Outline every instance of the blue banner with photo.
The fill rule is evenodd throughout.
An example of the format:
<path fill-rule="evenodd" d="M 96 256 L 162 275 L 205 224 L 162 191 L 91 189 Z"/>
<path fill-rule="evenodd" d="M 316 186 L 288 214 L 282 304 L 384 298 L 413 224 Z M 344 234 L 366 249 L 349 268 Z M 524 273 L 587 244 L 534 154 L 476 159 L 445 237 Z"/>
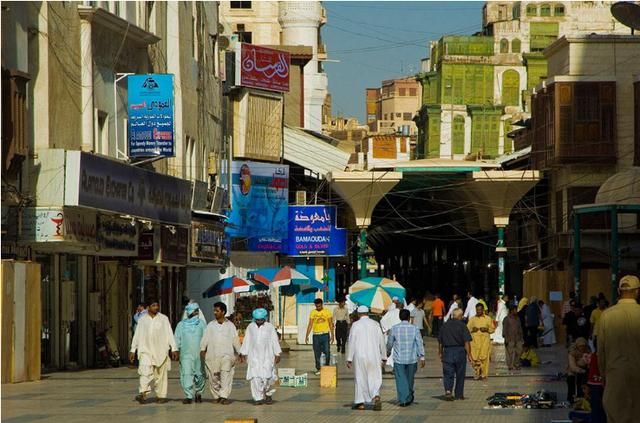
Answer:
<path fill-rule="evenodd" d="M 174 143 L 174 107 L 173 74 L 146 74 L 142 75 L 128 75 L 128 157 L 175 156 Z"/>
<path fill-rule="evenodd" d="M 284 253 L 293 256 L 344 256 L 346 252 L 346 229 L 336 228 L 336 206 L 324 205 L 310 205 L 308 206 L 290 206 L 288 216 L 289 226 L 288 237 Z"/>
<path fill-rule="evenodd" d="M 226 230 L 229 236 L 235 238 L 246 238 L 248 242 L 248 248 L 252 251 L 280 251 L 283 239 L 287 237 L 288 220 L 289 170 L 289 165 L 244 161 L 234 161 L 231 168 L 232 178 L 232 185 L 231 189 L 232 197 L 231 209 Z"/>

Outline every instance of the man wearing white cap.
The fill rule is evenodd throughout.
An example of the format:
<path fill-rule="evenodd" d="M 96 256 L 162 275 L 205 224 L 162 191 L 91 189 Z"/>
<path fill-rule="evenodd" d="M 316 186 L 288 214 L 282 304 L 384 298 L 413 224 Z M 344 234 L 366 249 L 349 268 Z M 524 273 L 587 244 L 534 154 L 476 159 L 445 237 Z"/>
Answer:
<path fill-rule="evenodd" d="M 390 311 L 396 309 L 400 303 L 400 301 L 399 297 L 395 296 L 393 298 L 392 296 L 392 301 L 390 305 L 388 307 L 387 311 Z"/>
<path fill-rule="evenodd" d="M 243 344 L 240 350 L 240 359 L 247 357 L 248 368 L 247 369 L 246 379 L 251 381 L 251 392 L 255 405 L 269 404 L 273 404 L 272 395 L 275 391 L 270 388 L 277 381 L 276 366 L 280 361 L 281 349 L 276 331 L 272 324 L 266 321 L 268 313 L 264 308 L 260 308 L 253 311 L 252 316 L 254 321 L 247 327 Z"/>
<path fill-rule="evenodd" d="M 386 348 L 381 328 L 379 324 L 369 318 L 368 313 L 369 309 L 365 306 L 360 306 L 357 310 L 360 319 L 353 323 L 348 340 L 347 367 L 354 369 L 355 387 L 355 398 L 353 409 L 364 410 L 366 403 L 373 403 L 373 409 L 379 411 L 381 408 L 380 391 L 382 383 L 382 367 L 386 358 Z"/>
<path fill-rule="evenodd" d="M 600 373 L 604 380 L 604 390 L 603 403 L 609 423 L 628 423 L 637 422 L 640 415 L 640 402 L 632 392 L 636 392 L 640 384 L 640 306 L 637 301 L 640 290 L 640 278 L 628 274 L 620 279 L 618 291 L 619 299 L 617 304 L 603 311 L 597 325 L 597 357 Z"/>

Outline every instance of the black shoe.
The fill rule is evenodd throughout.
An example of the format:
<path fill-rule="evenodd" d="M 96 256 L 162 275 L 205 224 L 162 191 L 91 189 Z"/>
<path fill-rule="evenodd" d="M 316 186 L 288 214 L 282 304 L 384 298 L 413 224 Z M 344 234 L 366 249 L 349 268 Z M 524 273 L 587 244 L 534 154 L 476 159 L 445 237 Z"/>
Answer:
<path fill-rule="evenodd" d="M 398 406 L 401 407 L 405 407 L 409 406 L 410 403 L 399 403 Z"/>
<path fill-rule="evenodd" d="M 273 403 L 273 399 L 272 396 L 267 395 L 266 397 L 265 395 L 265 404 L 270 405 L 274 404 Z"/>
<path fill-rule="evenodd" d="M 195 402 L 198 403 L 202 403 L 202 398 L 201 394 L 196 394 L 195 398 Z"/>
<path fill-rule="evenodd" d="M 146 398 L 145 394 L 139 394 L 135 397 L 135 401 L 139 402 L 141 404 L 145 404 L 146 402 Z"/>
<path fill-rule="evenodd" d="M 182 402 L 184 404 L 192 404 L 193 400 L 189 398 L 185 398 Z"/>
<path fill-rule="evenodd" d="M 454 401 L 454 398 L 452 394 L 450 393 L 452 392 L 446 392 L 445 395 L 445 400 L 448 401 Z"/>
<path fill-rule="evenodd" d="M 254 401 L 254 405 L 257 406 L 263 405 L 263 401 L 259 400 L 260 401 Z"/>
<path fill-rule="evenodd" d="M 157 398 L 157 403 L 164 404 L 169 402 L 170 401 L 166 398 Z"/>

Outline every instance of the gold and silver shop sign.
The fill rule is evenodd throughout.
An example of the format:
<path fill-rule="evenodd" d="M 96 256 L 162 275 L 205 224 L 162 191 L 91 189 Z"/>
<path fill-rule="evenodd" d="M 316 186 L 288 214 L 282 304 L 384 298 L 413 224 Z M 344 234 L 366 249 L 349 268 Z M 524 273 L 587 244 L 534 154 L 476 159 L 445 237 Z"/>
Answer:
<path fill-rule="evenodd" d="M 223 266 L 228 255 L 228 251 L 225 239 L 224 226 L 223 222 L 197 222 L 193 221 L 191 227 L 191 262 L 197 262 L 210 263 L 216 265 Z"/>
<path fill-rule="evenodd" d="M 97 244 L 98 248 L 98 253 L 101 255 L 126 256 L 138 256 L 138 225 L 134 220 L 104 215 L 99 215 L 98 220 Z"/>

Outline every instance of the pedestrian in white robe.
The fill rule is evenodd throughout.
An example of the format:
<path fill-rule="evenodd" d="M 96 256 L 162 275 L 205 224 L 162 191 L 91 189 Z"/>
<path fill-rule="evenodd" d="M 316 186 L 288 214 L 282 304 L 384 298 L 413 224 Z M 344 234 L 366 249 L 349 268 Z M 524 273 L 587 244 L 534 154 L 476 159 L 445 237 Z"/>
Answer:
<path fill-rule="evenodd" d="M 273 325 L 266 321 L 267 312 L 264 308 L 260 308 L 253 311 L 252 315 L 254 320 L 247 328 L 245 334 L 244 341 L 240 350 L 241 360 L 246 357 L 248 365 L 246 379 L 250 381 L 252 396 L 256 405 L 267 404 L 273 404 L 272 396 L 275 390 L 270 388 L 277 381 L 276 366 L 280 360 L 281 349 L 276 331 Z"/>
<path fill-rule="evenodd" d="M 507 303 L 509 299 L 508 294 L 498 298 L 496 315 L 494 319 L 497 323 L 495 331 L 491 336 L 492 342 L 498 344 L 504 344 L 505 341 L 503 335 L 503 321 L 506 316 L 507 318 L 508 312 Z"/>
<path fill-rule="evenodd" d="M 467 296 L 468 300 L 464 315 L 463 316 L 467 321 L 472 318 L 476 316 L 476 306 L 478 303 L 478 299 L 474 297 L 472 293 L 468 292 Z"/>
<path fill-rule="evenodd" d="M 200 344 L 201 355 L 205 360 L 205 367 L 209 383 L 209 387 L 213 397 L 217 402 L 226 405 L 230 403 L 228 399 L 231 393 L 236 361 L 236 353 L 239 353 L 241 346 L 236 328 L 234 324 L 225 318 L 227 308 L 225 304 L 221 302 L 214 303 L 214 320 L 207 325 L 204 335 Z"/>
<path fill-rule="evenodd" d="M 545 303 L 541 300 L 538 302 L 541 303 L 541 318 L 543 322 L 544 329 L 543 336 L 543 346 L 549 346 L 555 344 L 556 340 L 554 322 L 555 315 L 551 311 L 550 307 Z"/>
<path fill-rule="evenodd" d="M 355 389 L 355 399 L 353 409 L 364 410 L 364 404 L 373 402 L 375 411 L 381 409 L 380 391 L 382 384 L 382 367 L 386 358 L 386 348 L 382 331 L 380 325 L 368 317 L 368 308 L 362 305 L 358 308 L 359 320 L 353 323 L 351 328 L 348 342 L 347 367 L 354 369 Z"/>
<path fill-rule="evenodd" d="M 400 310 L 404 308 L 400 302 L 397 307 L 387 311 L 380 321 L 380 325 L 384 335 L 385 346 L 387 341 L 391 328 L 397 324 L 401 323 L 401 320 L 399 316 Z M 387 360 L 386 364 L 393 368 L 393 358 L 391 355 Z"/>
<path fill-rule="evenodd" d="M 444 322 L 447 322 L 453 315 L 454 310 L 459 308 L 459 300 L 455 294 L 454 293 L 454 297 L 449 307 L 449 309 L 447 313 L 444 317 Z"/>
<path fill-rule="evenodd" d="M 178 356 L 177 348 L 170 322 L 167 316 L 159 312 L 159 302 L 153 299 L 149 305 L 147 313 L 139 319 L 132 343 L 129 355 L 129 361 L 133 364 L 137 350 L 139 382 L 139 394 L 135 399 L 142 404 L 146 401 L 148 393 L 152 390 L 153 383 L 158 403 L 167 403 L 167 386 L 168 372 L 171 368 L 171 359 L 176 360 Z M 171 358 L 167 353 L 171 349 Z"/>

